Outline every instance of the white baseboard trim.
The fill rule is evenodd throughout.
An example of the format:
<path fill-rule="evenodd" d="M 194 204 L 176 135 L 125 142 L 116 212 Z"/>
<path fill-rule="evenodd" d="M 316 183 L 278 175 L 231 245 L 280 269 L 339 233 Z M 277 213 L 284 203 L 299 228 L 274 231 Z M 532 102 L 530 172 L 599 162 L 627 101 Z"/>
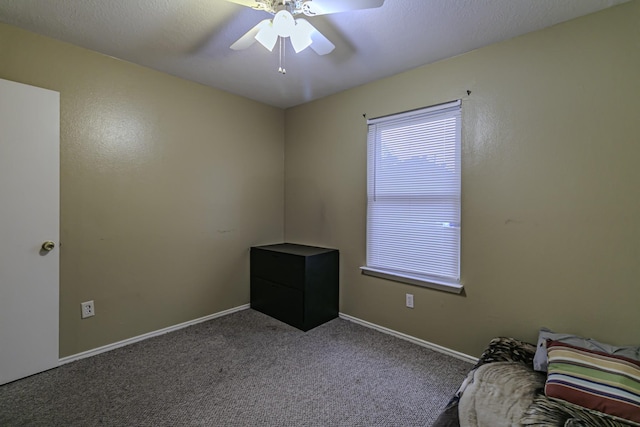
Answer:
<path fill-rule="evenodd" d="M 456 358 L 468 362 L 476 364 L 478 362 L 478 358 L 426 341 L 385 327 L 339 312 L 339 317 L 343 319 L 396 337 L 433 350 Z"/>
<path fill-rule="evenodd" d="M 63 365 L 75 361 L 93 356 L 141 341 L 181 329 L 190 326 L 210 320 L 221 317 L 250 308 L 250 304 L 246 304 L 241 306 L 236 307 L 199 318 L 161 329 L 130 338 L 100 347 L 65 357 L 59 359 L 59 365 Z"/>

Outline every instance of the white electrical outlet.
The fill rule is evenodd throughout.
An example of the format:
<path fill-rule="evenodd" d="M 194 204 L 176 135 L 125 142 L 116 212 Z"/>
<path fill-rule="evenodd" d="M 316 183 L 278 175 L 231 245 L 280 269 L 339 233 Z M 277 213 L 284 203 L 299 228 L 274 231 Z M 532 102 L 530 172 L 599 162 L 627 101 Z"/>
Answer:
<path fill-rule="evenodd" d="M 89 301 L 88 301 L 81 303 L 81 318 L 87 318 L 95 315 L 94 302 L 93 300 Z"/>
<path fill-rule="evenodd" d="M 406 294 L 406 307 L 410 308 L 414 308 L 414 298 L 413 294 Z"/>

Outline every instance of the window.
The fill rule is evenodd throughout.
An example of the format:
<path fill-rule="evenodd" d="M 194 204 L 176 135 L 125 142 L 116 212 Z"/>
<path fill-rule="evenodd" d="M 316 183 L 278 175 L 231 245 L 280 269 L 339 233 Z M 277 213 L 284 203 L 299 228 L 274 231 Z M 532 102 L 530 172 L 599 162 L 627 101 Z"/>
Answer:
<path fill-rule="evenodd" d="M 389 279 L 458 293 L 462 291 L 460 280 L 461 109 L 460 100 L 414 111 L 369 120 L 368 145 L 367 263 L 362 269 L 363 273 Z"/>

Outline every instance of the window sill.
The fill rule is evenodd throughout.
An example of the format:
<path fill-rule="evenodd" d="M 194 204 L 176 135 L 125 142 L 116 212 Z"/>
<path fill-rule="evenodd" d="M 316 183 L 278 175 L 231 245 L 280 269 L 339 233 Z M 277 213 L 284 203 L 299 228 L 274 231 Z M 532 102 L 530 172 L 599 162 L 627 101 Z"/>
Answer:
<path fill-rule="evenodd" d="M 462 284 L 440 281 L 432 280 L 416 276 L 407 275 L 389 271 L 371 268 L 370 267 L 362 266 L 361 268 L 362 274 L 403 283 L 429 288 L 457 294 L 461 294 L 464 288 Z"/>

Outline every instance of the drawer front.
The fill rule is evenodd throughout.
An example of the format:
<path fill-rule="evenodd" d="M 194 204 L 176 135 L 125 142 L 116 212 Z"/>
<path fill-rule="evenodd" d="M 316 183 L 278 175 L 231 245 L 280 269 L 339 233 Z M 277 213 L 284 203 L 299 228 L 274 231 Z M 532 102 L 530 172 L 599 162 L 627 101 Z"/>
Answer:
<path fill-rule="evenodd" d="M 268 281 L 273 282 L 296 289 L 303 290 L 304 284 L 305 257 L 296 255 L 273 251 L 265 250 L 258 248 L 251 248 L 251 276 L 259 277 Z"/>
<path fill-rule="evenodd" d="M 258 277 L 252 276 L 251 279 L 250 300 L 252 308 L 268 315 L 297 328 L 302 328 L 304 321 L 304 309 L 303 292 L 268 281 Z"/>

